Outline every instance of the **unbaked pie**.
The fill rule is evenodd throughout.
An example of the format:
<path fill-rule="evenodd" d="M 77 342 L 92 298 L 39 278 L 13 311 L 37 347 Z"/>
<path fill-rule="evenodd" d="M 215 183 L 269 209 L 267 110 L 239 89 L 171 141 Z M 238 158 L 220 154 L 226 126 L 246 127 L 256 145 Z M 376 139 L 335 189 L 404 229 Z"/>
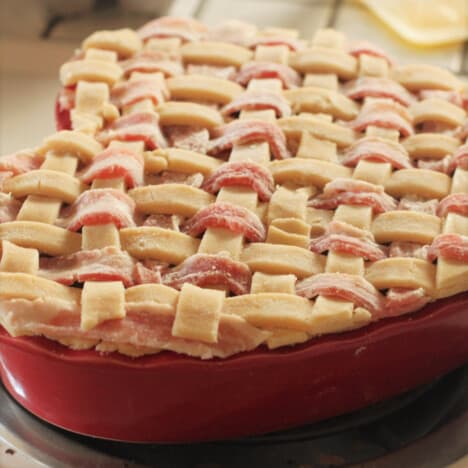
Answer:
<path fill-rule="evenodd" d="M 59 70 L 63 87 L 56 102 L 59 132 L 46 138 L 40 147 L 0 158 L 0 323 L 13 336 L 42 335 L 72 348 L 139 356 L 168 350 L 201 358 L 223 358 L 264 345 L 271 349 L 305 342 L 319 335 L 342 332 L 366 326 L 371 322 L 416 311 L 430 302 L 468 290 L 468 98 L 465 84 L 446 70 L 426 65 L 396 65 L 381 49 L 365 42 L 352 42 L 334 29 L 318 30 L 311 42 L 299 39 L 295 30 L 256 27 L 233 20 L 210 29 L 195 20 L 165 17 L 150 22 L 136 32 L 129 29 L 95 32 L 84 41 L 80 50 Z"/>

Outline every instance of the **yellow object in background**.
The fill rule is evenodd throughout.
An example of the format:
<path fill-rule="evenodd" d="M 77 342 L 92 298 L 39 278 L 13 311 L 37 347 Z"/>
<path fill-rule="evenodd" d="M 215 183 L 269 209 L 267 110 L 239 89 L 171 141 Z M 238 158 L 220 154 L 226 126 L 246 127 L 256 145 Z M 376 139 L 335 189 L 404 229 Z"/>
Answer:
<path fill-rule="evenodd" d="M 405 40 L 414 44 L 424 46 L 445 44 L 455 42 L 460 42 L 468 39 L 468 0 L 361 0 L 372 12 Z"/>

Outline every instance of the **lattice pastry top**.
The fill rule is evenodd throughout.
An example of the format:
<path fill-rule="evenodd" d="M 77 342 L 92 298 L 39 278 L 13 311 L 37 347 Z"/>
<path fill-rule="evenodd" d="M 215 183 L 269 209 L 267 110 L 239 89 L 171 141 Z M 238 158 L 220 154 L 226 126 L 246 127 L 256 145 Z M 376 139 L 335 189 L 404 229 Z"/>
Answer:
<path fill-rule="evenodd" d="M 40 147 L 0 158 L 0 322 L 12 336 L 42 335 L 76 349 L 92 348 L 135 356 L 169 350 L 202 358 L 225 357 L 266 344 L 270 349 L 302 342 L 325 333 L 344 332 L 387 317 L 414 312 L 433 300 L 466 291 L 468 283 L 468 149 L 467 92 L 462 82 L 446 70 L 426 65 L 396 65 L 379 47 L 363 42 L 350 42 L 339 31 L 319 30 L 311 41 L 298 39 L 296 30 L 265 28 L 232 21 L 210 28 L 190 19 L 162 18 L 149 23 L 136 32 L 128 29 L 96 32 L 84 41 L 81 48 L 59 71 L 63 87 L 56 102 L 59 132 L 45 139 Z"/>

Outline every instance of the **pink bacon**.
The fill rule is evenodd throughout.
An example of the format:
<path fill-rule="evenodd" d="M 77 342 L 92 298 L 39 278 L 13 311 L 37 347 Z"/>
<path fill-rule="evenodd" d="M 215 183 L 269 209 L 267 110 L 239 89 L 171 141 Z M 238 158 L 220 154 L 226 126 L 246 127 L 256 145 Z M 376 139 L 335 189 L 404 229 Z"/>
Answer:
<path fill-rule="evenodd" d="M 261 242 L 265 240 L 266 234 L 265 228 L 256 214 L 245 208 L 228 202 L 217 202 L 199 210 L 193 217 L 188 220 L 183 229 L 192 236 L 197 236 L 204 232 L 207 228 L 225 228 L 235 233 L 243 235 L 252 242 Z"/>
<path fill-rule="evenodd" d="M 201 287 L 218 286 L 223 286 L 228 288 L 232 293 L 237 295 L 246 294 L 250 291 L 251 273 L 247 265 L 224 256 L 219 255 L 199 254 L 195 254 L 187 259 L 175 269 L 171 272 L 163 276 L 163 283 L 177 289 L 181 288 L 183 284 L 187 282 Z"/>
<path fill-rule="evenodd" d="M 440 201 L 437 207 L 437 216 L 441 217 L 445 217 L 448 213 L 452 212 L 467 216 L 468 214 L 468 194 L 462 193 L 455 193 L 447 196 Z"/>
<path fill-rule="evenodd" d="M 468 170 L 468 143 L 466 143 L 458 148 L 458 149 L 451 158 L 447 171 L 448 174 L 452 174 L 456 170 L 457 166 L 465 170 Z"/>
<path fill-rule="evenodd" d="M 236 77 L 236 81 L 245 87 L 252 79 L 260 79 L 271 78 L 278 79 L 283 83 L 283 88 L 288 89 L 294 88 L 300 86 L 301 82 L 300 75 L 293 69 L 287 65 L 267 62 L 249 62 L 242 66 Z"/>
<path fill-rule="evenodd" d="M 334 209 L 341 204 L 361 205 L 370 206 L 376 214 L 396 209 L 396 202 L 392 197 L 385 193 L 383 187 L 368 183 L 368 182 L 351 179 L 338 178 L 325 185 L 323 193 L 317 197 L 309 201 L 309 206 L 321 209 Z"/>
<path fill-rule="evenodd" d="M 242 144 L 260 141 L 264 140 L 268 143 L 275 158 L 280 159 L 285 159 L 291 157 L 286 145 L 286 139 L 284 133 L 276 124 L 269 122 L 257 120 L 236 120 L 225 125 L 215 128 L 212 135 L 216 138 L 211 140 L 208 149 L 209 154 L 217 154 L 229 150 L 236 144 Z"/>
<path fill-rule="evenodd" d="M 416 199 L 403 197 L 400 200 L 397 207 L 398 210 L 406 210 L 435 215 L 437 208 L 438 204 L 438 200 L 436 199 L 429 200 L 423 201 Z"/>
<path fill-rule="evenodd" d="M 132 114 L 120 117 L 109 126 L 97 135 L 97 139 L 105 145 L 109 144 L 111 140 L 130 141 L 143 141 L 149 150 L 165 147 L 166 143 L 159 126 L 159 120 L 156 114 L 148 112 L 138 112 Z"/>
<path fill-rule="evenodd" d="M 220 23 L 209 29 L 209 31 L 204 35 L 204 40 L 226 42 L 243 46 L 247 46 L 257 32 L 257 26 L 238 20 L 228 20 Z"/>
<path fill-rule="evenodd" d="M 95 157 L 90 165 L 81 173 L 80 177 L 82 181 L 88 184 L 97 179 L 109 179 L 123 177 L 128 188 L 132 188 L 143 184 L 144 170 L 144 160 L 141 155 L 127 148 L 114 148 L 107 149 Z"/>
<path fill-rule="evenodd" d="M 412 118 L 406 108 L 391 99 L 381 99 L 365 102 L 357 118 L 349 123 L 351 127 L 356 131 L 363 131 L 369 126 L 374 126 L 398 130 L 402 136 L 408 136 L 414 133 L 412 125 Z"/>
<path fill-rule="evenodd" d="M 167 53 L 159 51 L 145 50 L 127 60 L 120 62 L 125 77 L 129 76 L 134 72 L 152 73 L 157 72 L 163 73 L 166 77 L 170 77 L 183 74 L 184 70 L 182 65 L 178 59 L 172 57 Z"/>
<path fill-rule="evenodd" d="M 387 61 L 390 66 L 394 63 L 393 62 L 390 57 L 386 54 L 384 50 L 374 44 L 363 40 L 358 41 L 354 41 L 349 44 L 348 49 L 348 53 L 353 56 L 358 57 L 362 54 L 369 55 L 382 58 Z"/>
<path fill-rule="evenodd" d="M 237 113 L 243 110 L 258 110 L 271 109 L 275 111 L 277 117 L 287 117 L 291 115 L 291 109 L 287 100 L 281 95 L 277 93 L 262 91 L 251 92 L 253 91 L 247 91 L 236 98 L 222 108 L 222 114 L 226 116 Z"/>
<path fill-rule="evenodd" d="M 0 224 L 6 222 L 14 221 L 16 218 L 19 211 L 21 207 L 22 203 L 9 195 L 0 192 Z M 1 176 L 0 179 L 1 182 Z"/>
<path fill-rule="evenodd" d="M 423 288 L 412 289 L 398 288 L 390 288 L 385 297 L 385 304 L 381 314 L 376 314 L 372 317 L 376 319 L 388 317 L 394 317 L 413 312 L 420 309 L 433 299 L 429 296 L 428 296 Z"/>
<path fill-rule="evenodd" d="M 224 164 L 209 176 L 204 183 L 202 188 L 211 193 L 215 194 L 223 187 L 236 185 L 237 186 L 245 186 L 249 187 L 256 192 L 261 201 L 269 201 L 273 193 L 275 187 L 273 178 L 269 170 L 262 166 L 251 161 L 240 161 L 236 162 L 229 162 Z"/>
<path fill-rule="evenodd" d="M 400 169 L 413 167 L 409 160 L 408 154 L 404 147 L 400 144 L 395 142 L 376 137 L 364 137 L 349 147 L 346 152 L 344 158 L 340 161 L 344 166 L 355 167 L 361 159 L 366 160 L 382 162 L 387 162 L 391 164 L 393 168 Z"/>
<path fill-rule="evenodd" d="M 132 303 L 127 304 L 126 316 L 121 319 L 108 320 L 87 331 L 83 331 L 80 326 L 80 311 L 70 306 L 55 303 L 53 299 L 48 298 L 40 301 L 16 300 L 12 301 L 4 300 L 0 301 L 0 320 L 14 335 L 43 335 L 50 339 L 61 340 L 71 338 L 122 345 L 130 345 L 143 350 L 155 350 L 164 349 L 204 359 L 216 357 L 225 358 L 243 351 L 251 350 L 257 347 L 269 337 L 270 333 L 255 328 L 240 317 L 222 314 L 218 328 L 218 339 L 216 343 L 205 343 L 198 340 L 191 340 L 173 336 L 172 331 L 175 315 L 170 306 L 162 304 Z M 57 311 L 51 318 L 50 309 Z M 9 318 L 14 316 L 14 321 Z"/>
<path fill-rule="evenodd" d="M 200 39 L 202 33 L 206 31 L 206 27 L 195 19 L 178 17 L 161 17 L 147 23 L 138 30 L 138 34 L 141 39 L 145 41 L 151 38 L 162 38 L 175 37 L 187 42 L 195 41 Z"/>
<path fill-rule="evenodd" d="M 429 249 L 428 254 L 428 259 L 433 262 L 436 258 L 441 257 L 449 260 L 453 260 L 463 262 L 468 262 L 468 236 L 463 236 L 463 235 L 447 233 L 439 235 L 434 239 L 432 244 Z"/>
<path fill-rule="evenodd" d="M 388 78 L 382 77 L 363 76 L 346 84 L 345 93 L 350 99 L 360 100 L 367 97 L 386 98 L 390 98 L 404 106 L 408 106 L 415 101 L 414 97 L 402 86 L 398 83 Z"/>
<path fill-rule="evenodd" d="M 134 284 L 133 275 L 135 262 L 129 254 L 115 247 L 106 247 L 102 249 L 86 250 L 77 252 L 67 256 L 47 258 L 43 256 L 40 260 L 40 268 L 38 275 L 46 278 L 66 285 L 70 285 L 77 282 L 82 283 L 86 281 L 122 281 L 126 287 Z"/>
<path fill-rule="evenodd" d="M 328 226 L 325 234 L 310 241 L 309 247 L 313 252 L 320 253 L 331 250 L 364 258 L 365 260 L 376 261 L 387 257 L 385 251 L 381 246 L 374 242 L 373 237 L 370 233 L 343 222 L 337 221 L 331 221 Z"/>
<path fill-rule="evenodd" d="M 319 295 L 335 297 L 352 302 L 370 311 L 372 315 L 381 313 L 384 306 L 384 298 L 376 288 L 369 282 L 364 277 L 342 273 L 321 273 L 316 275 L 309 277 L 297 283 L 296 287 L 296 291 L 298 295 L 311 299 Z"/>
<path fill-rule="evenodd" d="M 233 80 L 236 74 L 236 68 L 232 66 L 219 66 L 215 65 L 195 64 L 187 64 L 187 74 L 197 74 L 206 76 L 210 76 L 224 79 L 229 80 Z"/>
<path fill-rule="evenodd" d="M 111 223 L 115 224 L 118 228 L 135 226 L 134 216 L 135 206 L 135 202 L 125 193 L 115 189 L 106 188 L 104 189 L 95 189 L 83 192 L 75 201 L 72 205 L 65 210 L 65 219 L 61 220 L 61 224 L 71 231 L 78 231 L 82 226 L 91 225 L 98 225 Z"/>
<path fill-rule="evenodd" d="M 132 81 L 127 81 L 118 84 L 113 87 L 111 93 L 111 99 L 113 104 L 120 108 L 129 105 L 134 104 L 142 100 L 148 99 L 152 101 L 155 106 L 163 102 L 165 98 L 168 94 L 167 90 L 162 89 L 155 79 L 139 79 Z"/>
<path fill-rule="evenodd" d="M 10 172 L 14 175 L 16 175 L 31 171 L 39 168 L 44 158 L 40 156 L 29 150 L 24 150 L 13 154 L 2 156 L 0 156 L 0 172 Z"/>
<path fill-rule="evenodd" d="M 258 36 L 250 40 L 247 46 L 253 49 L 259 46 L 285 46 L 289 48 L 292 52 L 296 52 L 304 49 L 306 45 L 306 41 L 295 39 L 290 37 L 282 36 L 270 35 L 272 36 Z"/>
<path fill-rule="evenodd" d="M 427 260 L 429 246 L 411 242 L 395 241 L 391 243 L 389 251 L 389 257 L 412 257 Z"/>
<path fill-rule="evenodd" d="M 437 90 L 430 89 L 426 90 L 422 90 L 418 93 L 421 100 L 425 99 L 436 98 L 448 101 L 449 102 L 460 107 L 463 107 L 463 98 L 462 94 L 458 91 L 453 91 Z"/>
<path fill-rule="evenodd" d="M 170 144 L 170 146 L 197 152 L 205 154 L 207 151 L 209 143 L 209 133 L 206 128 L 190 126 L 166 126 L 164 130 Z"/>
<path fill-rule="evenodd" d="M 417 162 L 417 167 L 421 169 L 426 169 L 430 170 L 444 173 L 449 175 L 453 172 L 454 168 L 452 170 L 451 165 L 453 157 L 454 156 L 448 155 L 441 159 L 437 160 L 429 159 L 430 160 L 419 159 Z"/>

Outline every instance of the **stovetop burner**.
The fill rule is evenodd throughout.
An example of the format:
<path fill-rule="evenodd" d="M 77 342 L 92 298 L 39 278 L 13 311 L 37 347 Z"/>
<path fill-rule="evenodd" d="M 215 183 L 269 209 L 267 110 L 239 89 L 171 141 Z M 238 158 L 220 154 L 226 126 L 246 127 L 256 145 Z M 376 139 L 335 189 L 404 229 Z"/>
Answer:
<path fill-rule="evenodd" d="M 1 386 L 0 391 L 0 437 L 18 449 L 28 453 L 31 459 L 55 467 L 79 466 L 84 467 L 121 467 L 154 466 L 158 468 L 192 466 L 229 467 L 292 467 L 296 466 L 319 467 L 334 467 L 361 463 L 360 467 L 423 466 L 434 467 L 448 464 L 468 453 L 468 365 L 430 383 L 388 401 L 377 404 L 354 413 L 295 429 L 237 440 L 187 445 L 130 444 L 94 439 L 70 433 L 52 426 L 36 418 L 13 401 Z"/>

